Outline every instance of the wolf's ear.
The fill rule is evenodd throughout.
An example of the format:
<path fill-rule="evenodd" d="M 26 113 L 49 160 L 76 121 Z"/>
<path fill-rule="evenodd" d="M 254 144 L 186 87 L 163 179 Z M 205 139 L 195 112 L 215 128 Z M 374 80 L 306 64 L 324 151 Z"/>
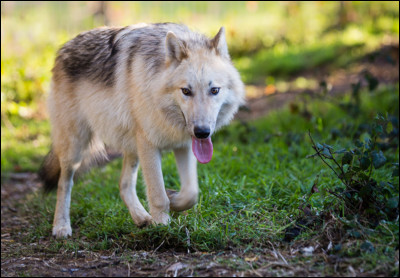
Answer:
<path fill-rule="evenodd" d="M 223 27 L 221 27 L 219 31 L 216 35 L 211 41 L 212 47 L 216 50 L 217 54 L 218 54 L 229 59 L 230 58 L 226 41 L 225 34 L 225 28 Z"/>
<path fill-rule="evenodd" d="M 170 61 L 176 60 L 180 62 L 188 56 L 187 50 L 184 44 L 184 42 L 177 38 L 175 34 L 173 32 L 169 31 L 166 36 L 166 56 L 167 62 L 172 62 Z"/>

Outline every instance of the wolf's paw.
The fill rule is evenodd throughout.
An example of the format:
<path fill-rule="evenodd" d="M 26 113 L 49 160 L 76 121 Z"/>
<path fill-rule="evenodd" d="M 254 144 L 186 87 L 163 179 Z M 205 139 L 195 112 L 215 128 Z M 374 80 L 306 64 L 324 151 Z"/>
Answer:
<path fill-rule="evenodd" d="M 170 210 L 178 212 L 182 211 L 187 210 L 193 207 L 197 202 L 197 196 L 198 196 L 197 192 L 187 192 L 183 193 L 175 191 L 176 190 L 167 189 L 166 192 L 168 197 L 170 201 Z"/>
<path fill-rule="evenodd" d="M 152 218 L 150 214 L 143 208 L 142 209 L 138 208 L 135 208 L 135 210 L 130 211 L 132 218 L 135 224 L 140 228 L 151 225 L 152 223 Z"/>
<path fill-rule="evenodd" d="M 72 230 L 70 226 L 71 225 L 60 225 L 58 226 L 54 226 L 52 231 L 52 235 L 56 237 L 57 238 L 65 238 L 72 235 Z"/>
<path fill-rule="evenodd" d="M 168 197 L 170 200 L 177 196 L 178 194 L 178 192 L 174 190 L 170 189 L 166 189 L 166 193 Z"/>
<path fill-rule="evenodd" d="M 151 225 L 153 221 L 153 220 L 150 216 L 139 220 L 134 220 L 135 224 L 140 228 L 141 228 Z"/>
<path fill-rule="evenodd" d="M 152 223 L 156 225 L 159 224 L 167 225 L 170 219 L 168 213 L 164 212 L 161 212 L 153 214 L 153 219 Z"/>

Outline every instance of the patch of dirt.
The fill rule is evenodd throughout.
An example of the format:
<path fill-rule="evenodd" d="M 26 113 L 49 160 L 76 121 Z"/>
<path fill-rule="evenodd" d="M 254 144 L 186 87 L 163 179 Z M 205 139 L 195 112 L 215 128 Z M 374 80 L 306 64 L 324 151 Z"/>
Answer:
<path fill-rule="evenodd" d="M 51 236 L 41 238 L 32 243 L 26 242 L 27 231 L 32 227 L 28 217 L 18 211 L 23 207 L 26 195 L 40 189 L 41 184 L 37 181 L 37 175 L 32 173 L 15 173 L 8 176 L 1 186 L 1 277 L 30 276 L 49 276 L 76 277 L 99 276 L 109 277 L 114 276 L 161 276 L 166 277 L 189 276 L 229 277 L 246 276 L 321 276 L 327 273 L 335 273 L 338 268 L 341 274 L 348 275 L 360 275 L 362 269 L 354 269 L 349 261 L 329 254 L 316 242 L 316 246 L 301 245 L 293 246 L 278 243 L 270 243 L 271 247 L 256 248 L 252 251 L 235 250 L 206 253 L 207 252 L 176 252 L 172 250 L 133 251 L 124 249 L 120 254 L 114 247 L 112 250 L 95 252 L 87 250 L 65 251 L 67 250 L 52 251 L 51 245 L 55 244 Z M 375 273 L 362 273 L 365 276 L 373 276 Z"/>
<path fill-rule="evenodd" d="M 288 266 L 267 253 L 263 258 L 246 254 L 240 251 L 234 252 L 205 253 L 199 252 L 191 253 L 168 251 L 126 251 L 116 255 L 115 250 L 96 252 L 85 250 L 53 252 L 50 246 L 52 239 L 50 235 L 33 243 L 27 243 L 25 239 L 27 232 L 31 227 L 28 217 L 19 212 L 23 206 L 27 195 L 40 189 L 41 185 L 35 173 L 11 173 L 4 181 L 1 186 L 1 277 L 28 276 L 51 276 L 74 277 L 99 276 L 109 277 L 114 276 L 161 276 L 165 277 L 188 276 L 254 276 L 252 262 L 259 264 L 263 261 L 268 262 L 269 274 L 275 273 L 281 268 L 280 273 L 287 273 Z M 266 267 L 262 273 L 267 274 Z"/>

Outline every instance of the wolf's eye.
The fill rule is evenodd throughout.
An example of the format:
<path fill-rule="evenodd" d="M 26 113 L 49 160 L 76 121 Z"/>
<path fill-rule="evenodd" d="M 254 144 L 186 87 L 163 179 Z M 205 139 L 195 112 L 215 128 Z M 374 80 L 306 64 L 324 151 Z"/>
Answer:
<path fill-rule="evenodd" d="M 211 88 L 210 92 L 212 93 L 210 94 L 217 95 L 219 92 L 220 88 L 218 87 L 213 87 L 214 88 Z"/>
<path fill-rule="evenodd" d="M 183 94 L 187 96 L 193 95 L 192 94 L 192 93 L 190 89 L 186 88 L 181 88 Z"/>

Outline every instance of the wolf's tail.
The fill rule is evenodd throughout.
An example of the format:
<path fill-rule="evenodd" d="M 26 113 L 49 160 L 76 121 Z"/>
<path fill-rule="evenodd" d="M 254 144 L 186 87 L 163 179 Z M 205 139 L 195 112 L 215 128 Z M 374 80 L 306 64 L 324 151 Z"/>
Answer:
<path fill-rule="evenodd" d="M 52 149 L 51 149 L 44 159 L 44 160 L 39 170 L 38 174 L 39 178 L 43 181 L 44 185 L 43 189 L 45 193 L 48 193 L 56 189 L 60 175 L 61 169 L 59 160 Z"/>
<path fill-rule="evenodd" d="M 46 156 L 38 172 L 38 176 L 42 181 L 44 185 L 43 188 L 45 194 L 55 190 L 57 187 L 61 172 L 61 168 L 59 159 L 52 148 Z M 92 167 L 97 166 L 105 165 L 109 160 L 120 156 L 119 154 L 113 153 L 108 155 L 105 149 L 104 145 L 96 140 L 93 140 L 88 149 L 88 150 L 83 153 L 83 159 L 81 164 L 77 171 L 76 170 L 75 176 L 79 176 L 84 173 L 90 170 Z"/>

